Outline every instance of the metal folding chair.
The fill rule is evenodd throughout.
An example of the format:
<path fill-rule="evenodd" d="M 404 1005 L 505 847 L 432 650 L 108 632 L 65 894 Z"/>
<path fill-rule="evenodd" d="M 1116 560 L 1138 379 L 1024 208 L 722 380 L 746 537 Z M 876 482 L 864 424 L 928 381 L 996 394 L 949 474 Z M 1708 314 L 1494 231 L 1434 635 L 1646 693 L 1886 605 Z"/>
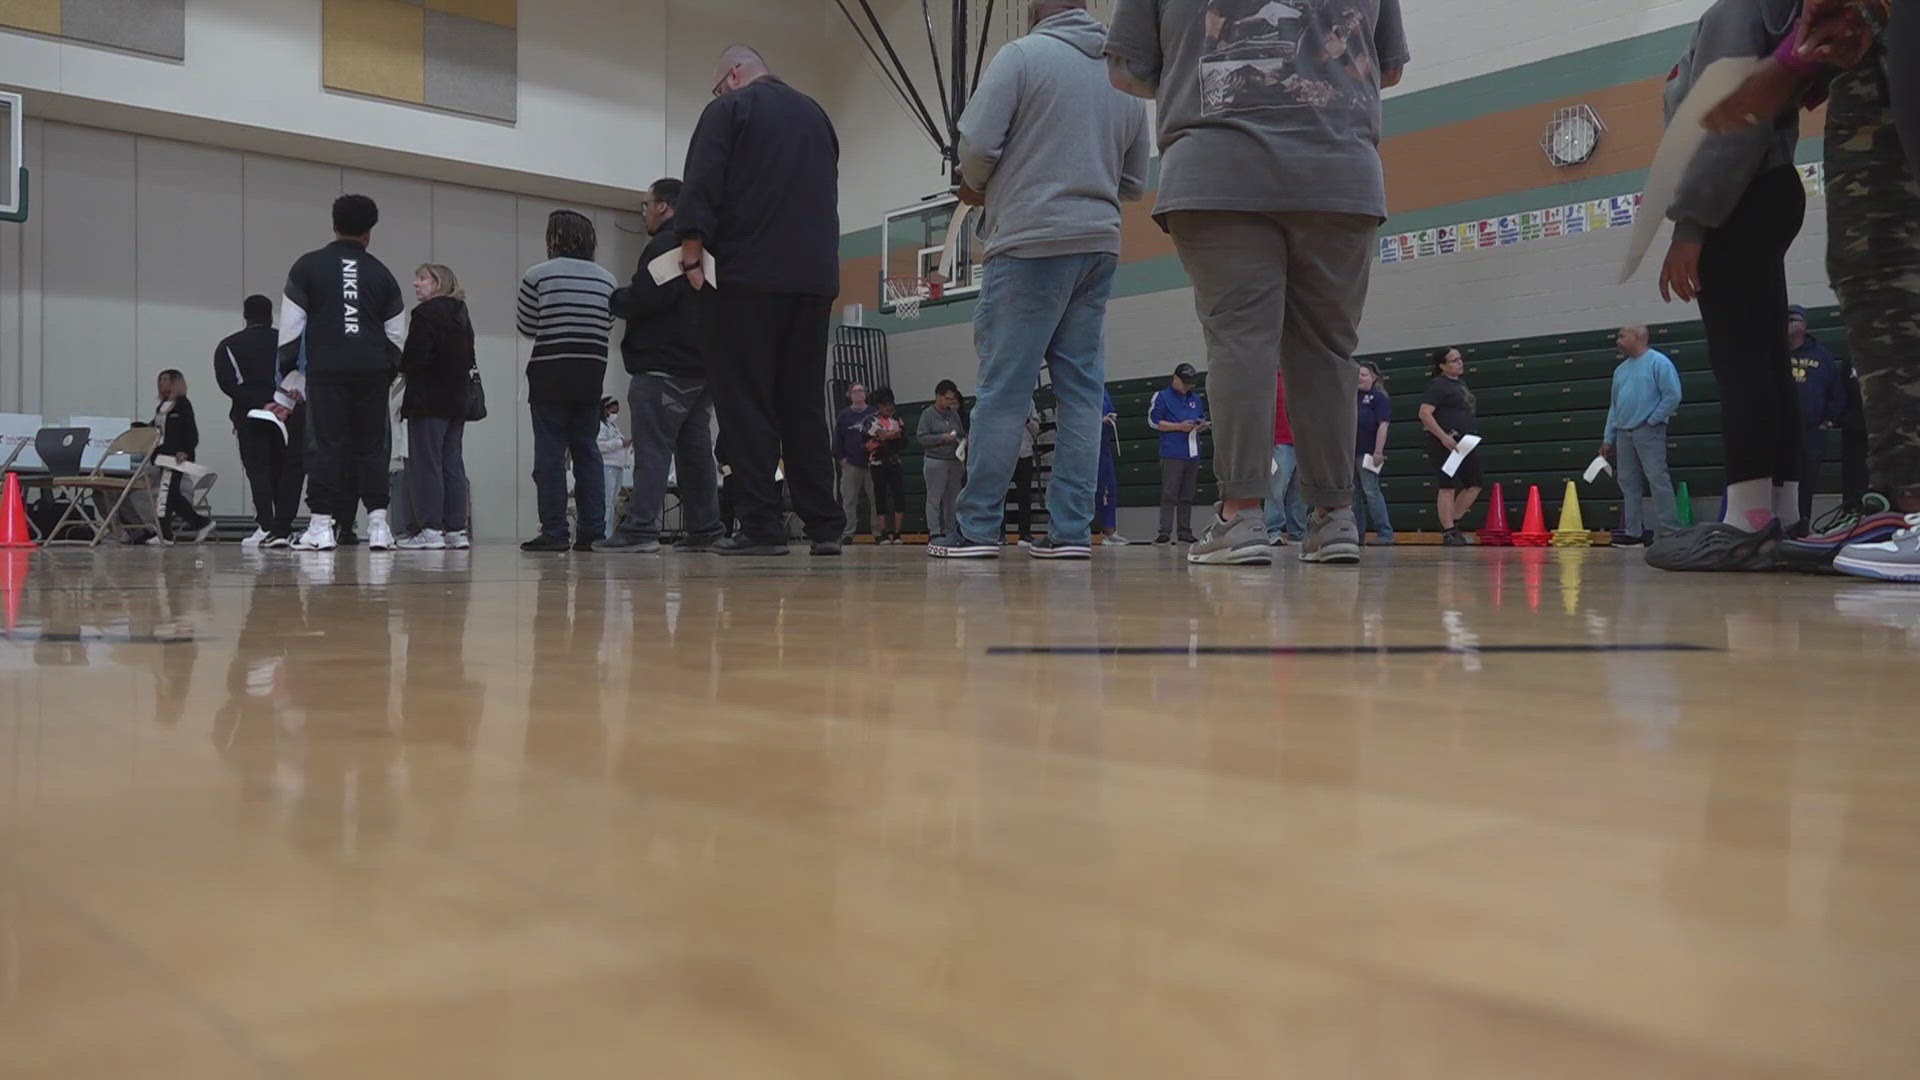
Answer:
<path fill-rule="evenodd" d="M 59 539 L 76 515 L 81 519 L 74 525 L 84 524 L 93 531 L 87 547 L 97 546 L 108 533 L 116 530 L 120 509 L 135 492 L 150 485 L 154 464 L 152 459 L 160 438 L 159 428 L 144 426 L 131 428 L 113 441 L 90 474 L 83 476 L 56 476 L 50 481 L 56 490 L 66 492 L 69 498 L 68 508 L 48 535 L 47 544 L 78 543 Z M 106 475 L 107 464 L 122 453 L 128 455 L 134 466 L 128 475 Z M 95 495 L 103 502 L 111 498 L 111 507 L 102 514 L 95 504 Z M 160 531 L 159 520 L 155 516 L 149 524 L 157 535 Z M 149 497 L 147 511 L 150 516 L 158 514 Z"/>

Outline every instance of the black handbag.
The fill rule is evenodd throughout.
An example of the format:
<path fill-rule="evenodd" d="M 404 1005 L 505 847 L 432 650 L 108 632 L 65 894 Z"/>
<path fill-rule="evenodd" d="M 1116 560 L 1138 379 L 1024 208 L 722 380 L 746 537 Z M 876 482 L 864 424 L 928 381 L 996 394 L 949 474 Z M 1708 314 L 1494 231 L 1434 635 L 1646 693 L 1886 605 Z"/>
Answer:
<path fill-rule="evenodd" d="M 465 418 L 468 423 L 486 419 L 488 414 L 485 392 L 479 371 L 476 366 L 470 373 Z"/>

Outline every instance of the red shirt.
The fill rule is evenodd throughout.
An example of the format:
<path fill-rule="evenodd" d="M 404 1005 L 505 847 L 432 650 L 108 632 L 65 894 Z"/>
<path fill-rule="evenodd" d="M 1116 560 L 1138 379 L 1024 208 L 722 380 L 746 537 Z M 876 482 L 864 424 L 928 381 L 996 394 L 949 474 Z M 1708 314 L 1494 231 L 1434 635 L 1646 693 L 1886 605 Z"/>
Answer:
<path fill-rule="evenodd" d="M 1275 445 L 1292 445 L 1294 441 L 1285 401 L 1284 381 L 1277 378 L 1275 426 Z"/>

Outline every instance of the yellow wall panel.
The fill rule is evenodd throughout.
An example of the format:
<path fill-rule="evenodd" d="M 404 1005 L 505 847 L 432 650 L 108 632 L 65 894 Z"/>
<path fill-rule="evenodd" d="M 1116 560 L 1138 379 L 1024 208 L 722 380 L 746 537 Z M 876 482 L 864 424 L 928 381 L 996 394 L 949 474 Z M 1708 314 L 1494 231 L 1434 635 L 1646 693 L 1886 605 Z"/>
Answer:
<path fill-rule="evenodd" d="M 325 0 L 323 23 L 323 82 L 331 88 L 415 103 L 425 103 L 424 8 L 404 0 Z"/>
<path fill-rule="evenodd" d="M 61 0 L 0 0 L 0 25 L 53 35 L 61 34 Z"/>
<path fill-rule="evenodd" d="M 463 16 L 505 27 L 517 27 L 517 12 L 518 0 L 426 0 L 425 6 L 430 9 L 450 14 Z"/>

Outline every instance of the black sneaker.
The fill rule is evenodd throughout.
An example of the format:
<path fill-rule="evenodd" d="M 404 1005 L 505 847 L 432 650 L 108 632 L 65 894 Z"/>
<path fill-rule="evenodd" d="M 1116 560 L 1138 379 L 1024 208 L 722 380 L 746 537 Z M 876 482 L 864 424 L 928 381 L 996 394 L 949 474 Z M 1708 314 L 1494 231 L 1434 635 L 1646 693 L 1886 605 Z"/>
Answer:
<path fill-rule="evenodd" d="M 843 552 L 843 542 L 832 540 L 818 540 L 812 542 L 810 546 L 810 554 L 816 556 L 840 556 Z"/>
<path fill-rule="evenodd" d="M 1649 542 L 1641 536 L 1617 530 L 1611 533 L 1611 546 L 1625 548 L 1643 546 Z"/>
<path fill-rule="evenodd" d="M 1060 542 L 1050 535 L 1030 542 L 1027 548 L 1029 556 L 1036 559 L 1087 560 L 1092 557 L 1092 546 L 1086 543 L 1077 544 Z"/>
<path fill-rule="evenodd" d="M 1172 538 L 1170 534 L 1162 533 L 1157 535 L 1153 541 L 1153 545 L 1160 546 L 1172 544 Z"/>
<path fill-rule="evenodd" d="M 928 547 L 928 556 L 935 558 L 962 559 L 990 559 L 999 557 L 1001 545 L 996 542 L 976 541 L 957 533 L 930 539 Z"/>
<path fill-rule="evenodd" d="M 594 545 L 596 541 L 593 539 L 582 537 L 573 543 L 572 550 L 576 552 L 583 552 L 590 553 L 594 551 Z"/>
<path fill-rule="evenodd" d="M 1680 572 L 1765 572 L 1781 568 L 1778 552 L 1783 536 L 1782 527 L 1776 519 L 1760 532 L 1750 533 L 1724 523 L 1699 525 L 1659 538 L 1649 547 L 1646 557 L 1648 565 L 1664 570 Z"/>
<path fill-rule="evenodd" d="M 785 556 L 790 554 L 789 544 L 785 541 L 769 542 L 754 541 L 741 533 L 721 539 L 713 544 L 711 550 L 717 554 L 727 556 Z"/>
<path fill-rule="evenodd" d="M 1181 532 L 1178 536 L 1178 542 L 1184 544 L 1194 544 L 1199 542 L 1197 537 L 1192 532 Z"/>
<path fill-rule="evenodd" d="M 676 552 L 689 554 L 712 553 L 721 537 L 717 536 L 707 537 L 698 537 L 686 536 L 674 545 Z"/>
<path fill-rule="evenodd" d="M 342 547 L 353 547 L 361 545 L 361 539 L 350 527 L 340 529 L 336 536 L 336 543 Z"/>
<path fill-rule="evenodd" d="M 1456 527 L 1445 530 L 1442 535 L 1442 546 L 1468 546 L 1469 542 L 1463 533 Z"/>
<path fill-rule="evenodd" d="M 535 538 L 525 542 L 520 546 L 524 552 L 540 553 L 565 552 L 573 548 L 569 538 L 543 534 Z"/>
<path fill-rule="evenodd" d="M 615 535 L 593 543 L 592 550 L 604 553 L 626 553 L 647 554 L 658 553 L 662 548 L 657 538 L 650 539 L 629 535 L 615 534 Z"/>

